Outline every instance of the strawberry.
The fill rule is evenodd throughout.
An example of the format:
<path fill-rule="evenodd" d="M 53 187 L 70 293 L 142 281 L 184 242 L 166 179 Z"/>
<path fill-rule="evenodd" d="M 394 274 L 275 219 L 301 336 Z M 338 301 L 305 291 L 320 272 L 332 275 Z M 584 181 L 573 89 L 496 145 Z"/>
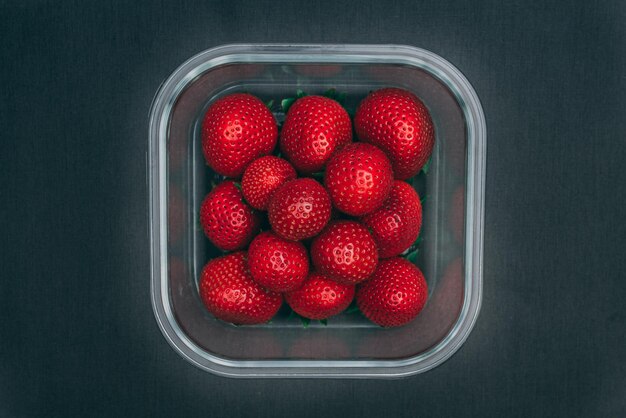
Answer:
<path fill-rule="evenodd" d="M 272 228 L 277 234 L 286 239 L 295 241 L 312 237 L 318 234 L 329 221 L 331 212 L 331 204 L 329 196 L 323 186 L 311 178 L 300 178 L 288 182 L 279 187 L 272 195 L 268 207 L 269 222 Z"/>
<path fill-rule="evenodd" d="M 260 210 L 266 210 L 268 205 L 271 194 L 281 185 L 285 182 L 296 178 L 296 171 L 287 161 L 281 158 L 273 156 L 264 156 L 252 162 L 245 170 L 242 179 L 242 189 L 243 195 L 247 202 L 253 207 Z"/>
<path fill-rule="evenodd" d="M 202 125 L 202 143 L 203 151 L 207 164 L 216 172 L 227 177 L 237 178 L 241 176 L 246 166 L 258 157 L 271 153 L 276 146 L 278 133 L 277 125 L 273 115 L 265 104 L 258 98 L 249 94 L 237 93 L 220 98 L 209 107 L 204 117 Z"/>
<path fill-rule="evenodd" d="M 258 283 L 270 290 L 278 292 L 284 292 L 294 290 L 300 286 L 307 276 L 309 269 L 309 263 L 306 249 L 302 243 L 285 240 L 272 232 L 266 231 L 256 236 L 250 245 L 248 252 L 248 265 L 253 278 Z"/>
<path fill-rule="evenodd" d="M 373 145 L 362 143 L 354 143 L 344 147 L 333 155 L 327 164 L 324 181 L 334 206 L 339 210 L 349 215 L 360 216 L 370 212 L 380 207 L 388 196 L 392 187 L 393 179 L 392 166 L 385 153 Z"/>
<path fill-rule="evenodd" d="M 217 247 L 223 250 L 230 251 L 245 248 L 250 242 L 259 229 L 260 221 L 259 215 L 243 201 L 242 194 L 233 181 L 224 181 L 215 187 L 205 198 L 201 205 L 200 212 L 200 221 L 206 235 Z"/>
<path fill-rule="evenodd" d="M 316 320 L 323 319 L 339 314 L 349 306 L 353 299 L 355 292 L 355 287 L 352 285 L 341 284 L 319 273 L 311 273 L 301 287 L 285 294 L 285 299 L 289 306 L 297 313 L 303 317 Z"/>
<path fill-rule="evenodd" d="M 352 141 L 352 130 L 350 118 L 347 112 L 337 101 L 321 96 L 305 96 L 295 101 L 288 110 L 280 135 L 280 149 L 284 155 L 301 174 L 309 174 L 321 171 L 333 152 L 342 146 Z"/>
<path fill-rule="evenodd" d="M 422 209 L 419 195 L 408 183 L 395 179 L 390 195 L 380 208 L 362 217 L 361 221 L 371 232 L 378 246 L 380 259 L 399 255 L 410 247 L 416 240 L 420 233 L 422 217 Z"/>
<path fill-rule="evenodd" d="M 349 284 L 355 284 L 366 279 L 375 271 L 378 261 L 378 251 L 375 242 L 366 227 L 355 221 L 343 220 L 330 223 L 319 236 L 315 238 L 311 246 L 311 254 L 313 263 L 318 271 L 330 277 L 340 283 Z"/>
<path fill-rule="evenodd" d="M 361 284 L 357 290 L 356 298 L 358 307 L 365 316 L 373 322 L 384 327 L 394 327 L 403 325 L 414 319 L 426 304 L 428 293 L 427 284 L 421 271 L 415 265 L 403 258 L 396 257 L 381 260 L 376 270 L 369 280 Z"/>
<path fill-rule="evenodd" d="M 282 303 L 282 295 L 268 290 L 262 287 L 253 280 L 246 263 L 246 252 L 238 252 L 215 258 L 209 261 L 202 270 L 199 287 L 199 292 L 202 300 L 208 311 L 221 320 L 237 324 L 257 324 L 269 321 L 279 309 Z"/>
<path fill-rule="evenodd" d="M 371 93 L 360 103 L 355 115 L 354 121 L 356 133 L 360 140 L 380 147 L 388 156 L 392 163 L 396 179 L 407 179 L 417 174 L 429 158 L 432 152 L 435 140 L 433 122 L 428 110 L 418 97 L 408 91 L 396 88 L 384 88 Z"/>

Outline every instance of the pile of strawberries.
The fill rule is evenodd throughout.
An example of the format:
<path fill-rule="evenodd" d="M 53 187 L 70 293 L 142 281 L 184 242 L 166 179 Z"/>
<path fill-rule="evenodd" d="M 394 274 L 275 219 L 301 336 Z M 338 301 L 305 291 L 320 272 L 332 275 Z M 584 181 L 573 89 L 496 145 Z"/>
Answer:
<path fill-rule="evenodd" d="M 207 164 L 226 179 L 214 187 L 202 202 L 199 219 L 206 235 L 215 246 L 230 253 L 208 261 L 201 274 L 200 295 L 207 309 L 219 319 L 237 324 L 253 324 L 267 322 L 277 313 L 284 299 L 297 314 L 310 319 L 325 319 L 344 311 L 355 298 L 360 311 L 374 323 L 387 327 L 403 325 L 415 318 L 427 301 L 427 284 L 420 269 L 401 256 L 419 237 L 422 219 L 421 198 L 405 180 L 417 175 L 429 158 L 434 144 L 433 124 L 427 108 L 414 94 L 398 88 L 385 88 L 371 93 L 360 103 L 354 117 L 354 139 L 352 119 L 339 102 L 325 96 L 303 96 L 292 102 L 280 129 L 270 109 L 257 96 L 241 93 L 228 95 L 214 102 L 207 110 L 202 127 L 202 147 Z"/>

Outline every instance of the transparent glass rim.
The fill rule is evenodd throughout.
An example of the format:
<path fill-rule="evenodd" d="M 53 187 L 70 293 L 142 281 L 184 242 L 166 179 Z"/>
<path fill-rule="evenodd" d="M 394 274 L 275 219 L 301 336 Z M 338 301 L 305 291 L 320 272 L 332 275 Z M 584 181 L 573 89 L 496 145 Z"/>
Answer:
<path fill-rule="evenodd" d="M 324 44 L 231 44 L 208 49 L 187 60 L 161 85 L 152 103 L 149 122 L 148 167 L 149 191 L 149 216 L 151 251 L 151 301 L 157 323 L 168 343 L 184 358 L 199 368 L 223 376 L 249 378 L 259 377 L 322 378 L 398 378 L 424 372 L 437 366 L 452 356 L 467 339 L 476 321 L 482 301 L 484 200 L 486 145 L 486 124 L 481 104 L 475 91 L 463 74 L 449 62 L 430 51 L 406 45 Z M 178 324 L 173 313 L 168 290 L 166 148 L 168 120 L 178 96 L 196 77 L 217 66 L 234 63 L 265 63 L 270 62 L 313 64 L 328 63 L 359 64 L 399 64 L 417 67 L 431 74 L 449 88 L 459 104 L 466 120 L 467 138 L 466 216 L 465 229 L 465 295 L 459 318 L 445 338 L 432 348 L 413 357 L 397 360 L 233 360 L 219 357 L 205 351 L 187 336 Z"/>

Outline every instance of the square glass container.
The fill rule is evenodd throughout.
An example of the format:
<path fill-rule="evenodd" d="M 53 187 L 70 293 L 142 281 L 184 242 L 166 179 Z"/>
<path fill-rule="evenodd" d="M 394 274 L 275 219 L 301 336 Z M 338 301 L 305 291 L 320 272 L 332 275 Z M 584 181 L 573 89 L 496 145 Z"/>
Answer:
<path fill-rule="evenodd" d="M 303 377 L 396 378 L 423 372 L 445 361 L 464 343 L 476 320 L 481 303 L 482 279 L 483 217 L 486 140 L 485 120 L 478 97 L 465 77 L 447 61 L 423 49 L 394 45 L 238 45 L 222 46 L 202 52 L 181 65 L 161 86 L 153 102 L 150 117 L 149 158 L 149 191 L 151 258 L 151 297 L 156 320 L 167 341 L 184 358 L 204 370 L 229 377 Z M 198 277 L 204 263 L 220 254 L 205 237 L 198 221 L 200 203 L 208 191 L 214 175 L 205 163 L 201 149 L 200 124 L 208 105 L 218 98 L 234 92 L 249 92 L 265 100 L 292 97 L 299 88 L 309 94 L 319 94 L 331 88 L 347 94 L 346 108 L 354 110 L 359 101 L 371 91 L 383 87 L 400 87 L 414 92 L 429 108 L 435 125 L 436 143 L 427 175 L 417 175 L 413 183 L 423 200 L 422 241 L 416 262 L 425 274 L 429 287 L 429 302 L 416 320 L 401 328 L 385 329 L 374 325 L 358 314 L 345 313 L 329 319 L 327 326 L 313 322 L 305 329 L 296 318 L 289 318 L 284 309 L 269 324 L 239 327 L 219 321 L 207 312 L 198 296 Z M 276 112 L 276 117 L 280 122 L 285 115 Z"/>

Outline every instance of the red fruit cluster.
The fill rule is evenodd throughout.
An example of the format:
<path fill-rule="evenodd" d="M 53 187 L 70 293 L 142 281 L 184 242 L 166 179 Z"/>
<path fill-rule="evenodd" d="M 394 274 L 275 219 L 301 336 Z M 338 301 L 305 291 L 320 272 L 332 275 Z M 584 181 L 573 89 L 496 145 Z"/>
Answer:
<path fill-rule="evenodd" d="M 421 229 L 422 209 L 419 196 L 405 180 L 418 173 L 430 156 L 434 142 L 433 123 L 424 104 L 413 94 L 403 90 L 390 88 L 373 92 L 362 101 L 355 116 L 354 128 L 360 142 L 352 142 L 353 127 L 347 111 L 335 100 L 321 96 L 305 96 L 295 100 L 287 112 L 280 133 L 274 116 L 261 100 L 249 94 L 233 94 L 219 99 L 208 108 L 202 124 L 202 145 L 207 164 L 217 173 L 230 178 L 213 187 L 200 206 L 200 222 L 209 240 L 220 250 L 234 252 L 210 260 L 202 271 L 199 288 L 201 298 L 208 310 L 219 319 L 237 324 L 255 324 L 269 321 L 279 309 L 284 299 L 297 314 L 310 319 L 323 319 L 342 313 L 354 299 L 365 316 L 375 323 L 387 327 L 403 325 L 413 319 L 427 302 L 427 284 L 420 270 L 401 256 L 415 241 Z M 282 156 L 270 154 L 280 149 Z"/>

